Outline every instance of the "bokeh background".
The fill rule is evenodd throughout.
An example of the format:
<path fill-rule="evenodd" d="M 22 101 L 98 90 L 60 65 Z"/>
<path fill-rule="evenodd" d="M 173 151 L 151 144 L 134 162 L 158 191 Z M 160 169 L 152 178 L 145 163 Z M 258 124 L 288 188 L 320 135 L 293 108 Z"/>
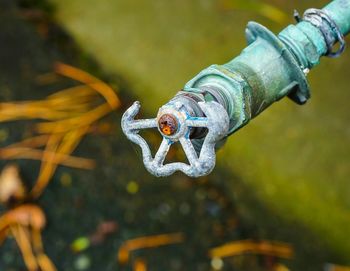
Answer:
<path fill-rule="evenodd" d="M 0 98 L 4 101 L 40 99 L 60 88 L 40 85 L 34 80 L 37 76 L 51 71 L 54 61 L 62 61 L 76 66 L 102 78 L 117 89 L 122 101 L 122 107 L 104 120 L 113 128 L 107 135 L 88 135 L 75 153 L 97 160 L 97 168 L 92 171 L 73 170 L 63 167 L 59 168 L 45 193 L 38 202 L 46 212 L 48 224 L 43 234 L 47 252 L 59 270 L 132 270 L 132 265 L 121 266 L 116 259 L 118 249 L 125 240 L 141 236 L 173 232 L 185 232 L 186 242 L 167 247 L 135 252 L 133 257 L 144 257 L 150 270 L 216 270 L 207 254 L 210 248 L 233 241 L 248 239 L 288 242 L 296 251 L 292 260 L 274 259 L 249 254 L 224 259 L 220 270 L 273 270 L 269 261 L 276 261 L 291 270 L 323 270 L 328 263 L 350 266 L 350 119 L 348 103 L 350 96 L 349 74 L 350 68 L 350 49 L 338 59 L 322 59 L 322 63 L 309 74 L 313 97 L 305 106 L 299 106 L 286 99 L 275 104 L 243 129 L 230 137 L 226 144 L 218 153 L 217 167 L 209 177 L 191 180 L 180 173 L 168 178 L 157 179 L 149 175 L 143 167 L 139 151 L 123 137 L 119 123 L 122 113 L 136 99 L 141 101 L 143 116 L 150 117 L 188 81 L 201 70 L 210 65 L 228 62 L 246 46 L 244 31 L 247 22 L 252 20 L 262 23 L 276 33 L 293 21 L 293 9 L 302 11 L 311 7 L 321 8 L 329 2 L 324 0 L 293 1 L 279 0 L 179 0 L 175 1 L 153 0 L 74 0 L 20 1 L 0 0 Z M 77 253 L 71 250 L 71 244 L 77 239 L 93 233 L 99 223 L 109 220 L 118 222 L 118 230 L 99 245 L 89 247 Z M 0 249 L 0 270 L 25 270 L 16 243 L 9 238 Z M 31 123 L 0 123 L 0 143 L 2 147 L 25 137 Z M 37 164 L 19 160 L 25 180 L 32 183 L 35 178 Z M 2 167 L 8 161 L 1 161 Z"/>

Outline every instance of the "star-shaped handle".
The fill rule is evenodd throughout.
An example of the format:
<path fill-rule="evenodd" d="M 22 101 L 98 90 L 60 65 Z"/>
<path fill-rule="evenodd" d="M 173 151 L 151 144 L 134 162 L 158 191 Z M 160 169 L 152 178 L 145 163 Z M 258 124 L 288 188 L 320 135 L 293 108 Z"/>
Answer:
<path fill-rule="evenodd" d="M 189 114 L 181 103 L 177 102 L 168 104 L 164 106 L 159 110 L 157 118 L 149 119 L 134 119 L 140 109 L 140 104 L 137 100 L 124 114 L 122 118 L 122 128 L 127 138 L 141 147 L 142 151 L 144 165 L 149 172 L 156 176 L 168 176 L 177 171 L 181 171 L 191 177 L 198 177 L 207 175 L 214 169 L 216 160 L 215 147 L 216 143 L 227 135 L 229 127 L 229 118 L 225 109 L 218 102 L 199 102 L 198 104 L 206 117 L 194 117 Z M 141 129 L 158 128 L 162 135 L 163 139 L 157 152 L 153 158 L 151 151 L 146 141 L 138 134 Z M 177 162 L 164 164 L 166 156 L 171 146 L 176 142 L 180 143 L 187 157 L 189 164 L 181 162 Z M 166 114 L 171 114 L 177 121 L 177 131 L 171 135 L 162 133 L 162 131 L 159 127 L 159 119 Z M 208 131 L 204 139 L 201 150 L 198 155 L 190 139 L 190 133 L 192 128 L 206 128 Z"/>

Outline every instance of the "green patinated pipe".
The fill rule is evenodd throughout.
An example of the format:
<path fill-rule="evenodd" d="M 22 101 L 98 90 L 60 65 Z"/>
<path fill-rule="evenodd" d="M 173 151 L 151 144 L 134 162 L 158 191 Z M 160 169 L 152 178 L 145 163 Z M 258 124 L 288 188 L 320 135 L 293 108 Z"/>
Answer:
<path fill-rule="evenodd" d="M 309 71 L 319 63 L 321 57 L 327 54 L 328 50 L 325 38 L 320 29 L 307 21 L 302 21 L 296 25 L 291 25 L 286 28 L 277 36 L 261 25 L 253 22 L 249 23 L 246 30 L 246 35 L 249 46 L 243 50 L 239 56 L 224 65 L 213 65 L 201 72 L 184 86 L 184 91 L 197 94 L 209 89 L 216 92 L 215 100 L 219 96 L 230 117 L 230 134 L 243 126 L 273 103 L 287 96 L 299 104 L 305 103 L 310 97 L 309 87 L 306 76 Z M 350 32 L 350 0 L 335 0 L 323 9 L 336 24 L 344 36 Z M 330 29 L 327 29 L 334 43 L 338 42 L 336 32 L 329 25 L 325 24 Z M 206 100 L 214 99 L 214 95 L 205 95 Z"/>
<path fill-rule="evenodd" d="M 350 2 L 346 0 L 336 0 L 338 1 L 334 1 L 327 5 L 324 9 L 333 19 L 339 27 L 343 35 L 347 35 L 350 31 Z"/>

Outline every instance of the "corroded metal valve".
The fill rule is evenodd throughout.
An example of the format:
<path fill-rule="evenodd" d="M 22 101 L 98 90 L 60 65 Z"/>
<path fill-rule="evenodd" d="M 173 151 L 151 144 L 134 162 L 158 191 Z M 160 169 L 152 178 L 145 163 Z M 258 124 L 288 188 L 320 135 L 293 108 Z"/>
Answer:
<path fill-rule="evenodd" d="M 157 117 L 153 119 L 134 119 L 140 108 L 139 102 L 135 102 L 124 114 L 122 118 L 122 128 L 128 139 L 140 146 L 142 150 L 144 164 L 148 171 L 156 176 L 167 176 L 172 174 L 176 171 L 181 171 L 192 177 L 197 177 L 209 174 L 215 166 L 215 148 L 218 143 L 245 125 L 273 103 L 286 96 L 299 104 L 304 104 L 310 97 L 309 86 L 306 77 L 310 70 L 319 63 L 321 56 L 337 57 L 345 50 L 344 36 L 350 32 L 350 0 L 335 0 L 323 9 L 310 9 L 305 12 L 302 19 L 295 13 L 298 24 L 288 26 L 277 36 L 263 26 L 254 22 L 249 23 L 246 30 L 246 36 L 249 46 L 243 50 L 239 56 L 224 65 L 213 65 L 201 72 L 186 84 L 183 89 L 170 101 L 159 109 Z M 153 157 L 146 141 L 139 134 L 139 130 L 156 127 L 164 139 L 156 153 Z M 177 142 L 181 144 L 189 163 L 174 163 L 164 164 L 165 159 L 171 145 Z M 336 52 L 333 48 L 336 43 L 341 44 Z"/>

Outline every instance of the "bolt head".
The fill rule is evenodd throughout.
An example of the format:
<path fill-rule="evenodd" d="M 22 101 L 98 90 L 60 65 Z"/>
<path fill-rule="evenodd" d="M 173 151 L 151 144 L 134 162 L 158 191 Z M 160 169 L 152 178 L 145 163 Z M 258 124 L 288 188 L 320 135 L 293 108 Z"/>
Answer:
<path fill-rule="evenodd" d="M 178 122 L 175 116 L 174 116 L 170 114 L 164 114 L 159 118 L 158 123 L 159 130 L 166 136 L 171 136 L 175 134 L 178 130 Z"/>

